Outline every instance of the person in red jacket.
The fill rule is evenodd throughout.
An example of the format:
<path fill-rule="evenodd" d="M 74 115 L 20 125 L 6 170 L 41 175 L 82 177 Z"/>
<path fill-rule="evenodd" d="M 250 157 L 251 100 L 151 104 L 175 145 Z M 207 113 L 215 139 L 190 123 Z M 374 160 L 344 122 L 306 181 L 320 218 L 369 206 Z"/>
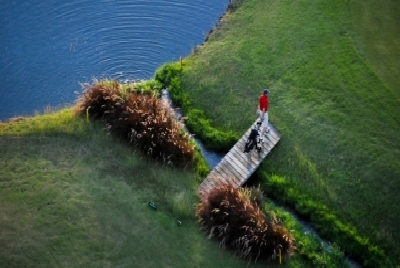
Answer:
<path fill-rule="evenodd" d="M 269 101 L 268 97 L 270 92 L 268 89 L 264 89 L 263 94 L 260 96 L 259 101 L 258 110 L 259 118 L 262 123 L 261 124 L 261 138 L 262 142 L 265 135 L 266 132 L 269 132 L 268 121 L 268 109 Z"/>

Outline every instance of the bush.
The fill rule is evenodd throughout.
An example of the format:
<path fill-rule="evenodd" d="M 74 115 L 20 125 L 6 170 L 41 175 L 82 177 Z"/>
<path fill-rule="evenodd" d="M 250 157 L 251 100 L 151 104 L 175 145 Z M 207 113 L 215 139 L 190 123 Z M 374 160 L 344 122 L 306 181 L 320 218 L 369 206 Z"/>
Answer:
<path fill-rule="evenodd" d="M 118 118 L 122 113 L 124 109 L 125 99 L 123 95 L 122 91 L 119 90 L 119 85 L 116 81 L 98 82 L 97 81 L 92 85 L 87 85 L 84 89 L 84 94 L 79 100 L 75 110 L 78 113 L 86 114 L 88 118 L 91 118 L 95 120 L 99 120 L 112 121 Z"/>
<path fill-rule="evenodd" d="M 156 70 L 156 71 L 154 79 L 162 84 L 163 88 L 167 88 L 170 86 L 172 79 L 178 76 L 181 72 L 180 66 L 176 63 L 166 63 Z"/>
<path fill-rule="evenodd" d="M 222 131 L 213 127 L 210 119 L 205 119 L 207 118 L 204 112 L 200 110 L 196 109 L 192 109 L 188 111 L 187 116 L 186 124 L 189 130 L 194 133 L 201 138 L 208 148 L 212 149 L 217 152 L 225 152 L 232 148 L 236 142 L 240 139 L 240 136 L 236 134 L 231 131 L 227 132 Z"/>
<path fill-rule="evenodd" d="M 84 94 L 80 99 L 75 109 L 78 114 L 86 115 L 88 119 L 98 120 L 106 124 L 108 131 L 115 136 L 127 140 L 134 148 L 139 148 L 147 154 L 156 159 L 164 161 L 166 163 L 182 166 L 192 165 L 194 158 L 194 145 L 190 143 L 189 135 L 183 131 L 183 124 L 178 121 L 174 116 L 173 110 L 165 101 L 158 98 L 158 93 L 156 89 L 152 90 L 144 90 L 139 85 L 123 86 L 115 81 L 101 81 L 85 87 Z M 146 85 L 154 85 L 151 83 L 146 83 Z"/>
<path fill-rule="evenodd" d="M 211 169 L 207 162 L 205 158 L 202 154 L 200 149 L 197 147 L 194 154 L 195 167 L 195 171 L 198 176 L 197 177 L 198 183 L 201 183 L 204 179 L 211 171 Z"/>
<path fill-rule="evenodd" d="M 270 260 L 276 258 L 281 251 L 282 258 L 289 258 L 295 249 L 294 240 L 284 227 L 280 226 L 276 222 L 268 220 L 257 204 L 256 191 L 251 191 L 225 184 L 214 188 L 208 193 L 203 196 L 203 201 L 196 207 L 196 214 L 200 221 L 203 229 L 207 232 L 209 238 L 214 237 L 220 241 L 221 248 L 228 248 L 234 250 L 236 255 L 242 258 L 256 261 L 259 259 L 265 259 Z"/>
<path fill-rule="evenodd" d="M 170 96 L 175 105 L 179 106 L 187 119 L 185 123 L 189 130 L 204 142 L 208 148 L 216 151 L 217 152 L 227 152 L 239 140 L 240 136 L 231 131 L 227 132 L 222 131 L 212 126 L 211 120 L 207 119 L 206 112 L 193 108 L 189 96 L 181 87 L 180 76 L 181 72 L 177 64 L 170 64 L 172 63 L 163 65 L 156 73 L 155 79 L 161 84 L 168 88 Z"/>

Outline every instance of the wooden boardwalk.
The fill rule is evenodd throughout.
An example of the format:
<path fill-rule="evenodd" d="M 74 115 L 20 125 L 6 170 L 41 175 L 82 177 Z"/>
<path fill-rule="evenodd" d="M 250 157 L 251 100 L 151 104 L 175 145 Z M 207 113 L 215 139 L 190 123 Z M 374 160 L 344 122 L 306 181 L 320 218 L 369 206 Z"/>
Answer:
<path fill-rule="evenodd" d="M 256 170 L 263 160 L 279 141 L 280 139 L 280 133 L 269 123 L 270 130 L 264 139 L 263 147 L 260 153 L 258 153 L 255 148 L 248 153 L 243 153 L 246 141 L 256 121 L 254 123 L 231 149 L 220 162 L 209 174 L 199 186 L 198 189 L 201 195 L 207 193 L 212 189 L 220 184 L 229 183 L 237 187 L 239 187 L 243 185 L 255 170 Z"/>

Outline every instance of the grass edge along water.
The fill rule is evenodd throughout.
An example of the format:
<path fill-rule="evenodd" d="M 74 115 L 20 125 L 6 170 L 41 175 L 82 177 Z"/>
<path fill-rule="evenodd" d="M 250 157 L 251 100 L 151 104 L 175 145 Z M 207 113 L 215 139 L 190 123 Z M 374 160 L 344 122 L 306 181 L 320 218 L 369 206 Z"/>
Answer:
<path fill-rule="evenodd" d="M 330 241 L 347 252 L 351 256 L 361 262 L 368 267 L 376 267 L 376 265 L 384 267 L 391 263 L 382 249 L 370 243 L 368 239 L 362 237 L 355 231 L 354 227 L 350 226 L 346 227 L 343 223 L 338 221 L 333 212 L 327 212 L 328 217 L 322 218 L 325 224 L 329 222 L 328 226 L 332 226 L 331 229 L 323 227 L 317 218 L 310 216 L 317 207 L 309 205 L 315 202 L 308 198 L 306 202 L 302 202 L 302 207 L 310 214 L 301 213 L 305 216 L 310 219 L 311 223 L 315 225 L 317 231 L 323 232 L 325 237 Z M 166 84 L 170 90 L 171 99 L 175 99 L 190 98 L 184 92 L 180 85 L 179 81 L 181 73 L 176 71 L 175 74 L 167 78 L 161 76 L 157 76 L 161 82 Z M 279 200 L 285 200 L 285 195 L 277 195 L 281 192 L 285 193 L 286 188 L 288 187 L 287 183 L 284 184 L 265 184 L 263 189 L 266 193 L 270 194 Z M 177 70 L 176 62 L 163 65 L 158 73 L 170 73 L 167 69 Z M 198 109 L 191 106 L 189 101 L 181 102 L 181 108 L 189 114 L 192 109 L 199 111 Z M 224 139 L 220 136 L 218 148 L 230 147 L 232 144 L 230 139 Z M 202 128 L 202 124 L 206 123 L 211 125 L 212 120 L 204 118 L 197 119 L 198 125 L 191 128 L 193 129 Z M 286 203 L 296 210 L 296 197 L 290 202 Z M 198 138 L 202 139 L 203 135 L 208 135 L 204 132 L 199 132 Z M 212 128 L 213 131 L 224 132 L 220 129 Z M 276 192 L 272 193 L 271 185 Z M 204 116 L 206 113 L 196 113 Z M 298 194 L 299 199 L 304 195 Z M 174 98 L 174 94 L 178 95 Z M 167 70 L 162 70 L 163 67 Z"/>
<path fill-rule="evenodd" d="M 341 221 L 351 223 L 365 237 L 374 244 L 384 249 L 388 257 L 399 264 L 397 242 L 399 213 L 397 207 L 398 196 L 394 190 L 398 188 L 397 178 L 400 170 L 399 160 L 399 100 L 394 91 L 380 76 L 355 40 L 360 30 L 349 20 L 353 17 L 373 13 L 374 9 L 361 9 L 360 15 L 344 1 L 325 3 L 301 1 L 260 2 L 254 1 L 237 1 L 238 7 L 235 12 L 227 14 L 218 28 L 203 46 L 197 48 L 184 62 L 180 81 L 174 81 L 193 109 L 204 115 L 202 122 L 208 122 L 213 127 L 239 134 L 253 121 L 254 108 L 260 88 L 271 87 L 271 121 L 284 134 L 280 144 L 262 168 L 284 177 L 315 200 L 327 205 Z M 379 5 L 390 9 L 390 1 L 372 1 L 368 5 Z M 392 17 L 382 17 L 382 19 L 397 19 Z M 369 38 L 381 42 L 386 40 Z"/>
<path fill-rule="evenodd" d="M 167 212 L 163 205 L 157 206 L 168 215 L 159 219 L 152 217 L 153 224 L 161 224 L 161 229 L 167 227 L 165 220 L 171 219 L 170 213 L 184 219 L 183 226 L 189 225 L 192 231 L 194 226 L 190 214 L 180 205 L 194 199 L 174 188 L 179 184 L 174 183 L 172 189 L 153 195 L 149 182 L 152 186 L 155 178 L 164 184 L 171 185 L 168 175 L 145 171 L 143 164 L 152 167 L 152 163 L 143 163 L 143 158 L 137 155 L 123 143 L 108 135 L 106 129 L 97 123 L 87 122 L 85 116 L 76 116 L 71 108 L 48 112 L 42 115 L 37 114 L 34 118 L 26 118 L 18 122 L 0 124 L 0 139 L 7 143 L 8 139 L 15 140 L 24 145 L 15 151 L 8 151 L 3 156 L 8 158 L 2 163 L 7 166 L 2 172 L 11 172 L 10 168 L 19 167 L 22 172 L 1 174 L 3 189 L 2 200 L 6 202 L 12 193 L 15 205 L 28 201 L 34 196 L 48 200 L 45 208 L 41 199 L 24 206 L 17 214 L 19 218 L 34 215 L 29 222 L 38 229 L 35 233 L 14 237 L 14 246 L 21 245 L 23 236 L 27 239 L 19 252 L 7 247 L 8 256 L 2 255 L 0 262 L 5 264 L 40 265 L 71 263 L 67 256 L 77 255 L 76 248 L 72 246 L 83 233 L 96 245 L 82 250 L 88 258 L 77 258 L 79 265 L 91 264 L 107 265 L 118 262 L 119 258 L 126 261 L 130 258 L 123 254 L 117 254 L 113 249 L 106 253 L 107 249 L 120 235 L 117 230 L 129 230 L 118 225 L 119 217 L 137 205 L 128 200 L 130 195 L 136 196 L 135 191 L 142 189 L 141 199 L 134 201 L 140 204 L 139 208 L 146 207 L 149 199 L 155 200 L 156 204 L 163 204 L 159 199 L 150 196 L 164 196 L 167 207 Z M 331 263 L 333 254 L 319 247 L 315 247 L 316 243 L 309 236 L 302 244 L 302 251 L 283 266 L 289 266 L 310 263 Z M 50 240 L 39 239 L 42 228 L 50 223 L 42 214 L 55 209 L 60 211 L 50 219 L 60 221 L 46 231 Z M 69 238 L 68 243 L 62 233 L 66 230 L 63 221 L 58 217 L 62 217 L 76 226 L 74 231 L 76 235 Z M 84 220 L 95 232 L 99 228 L 104 230 L 92 237 L 85 229 L 83 225 L 73 223 L 85 214 L 91 215 Z M 141 186 L 134 181 L 129 174 L 135 174 L 135 167 L 142 171 L 137 174 L 145 184 Z M 52 238 L 55 234 L 61 240 L 49 250 Z M 36 240 L 36 250 L 27 253 L 31 246 L 30 237 Z M 189 181 L 185 191 L 194 191 L 198 182 L 193 185 Z M 67 207 L 61 208 L 63 198 L 68 198 Z M 48 251 L 44 258 L 39 258 L 40 250 Z M 3 225 L 2 232 L 9 230 L 7 220 Z M 72 203 L 76 205 L 74 218 L 71 215 Z M 25 221 L 13 226 L 14 229 L 26 225 Z M 48 192 L 51 188 L 54 193 L 63 190 L 56 197 Z M 232 254 L 217 250 L 217 256 Z M 34 188 L 41 179 L 40 193 Z M 43 167 L 47 170 L 51 170 L 51 175 L 39 170 Z M 100 242 L 104 234 L 109 245 Z M 86 204 L 83 211 L 77 213 L 81 204 Z M 118 228 L 111 233 L 109 223 Z M 82 196 L 84 190 L 89 192 L 84 194 L 89 199 L 85 201 Z M 83 248 L 90 245 L 84 242 L 79 242 Z M 9 236 L 3 234 L 3 241 L 8 241 Z M 12 179 L 18 174 L 25 179 Z M 32 208 L 39 212 L 31 215 Z M 100 207 L 107 200 L 108 206 Z M 128 198 L 123 200 L 119 192 Z M 44 147 L 44 151 L 39 149 L 42 143 Z M 29 163 L 40 160 L 40 164 Z M 20 161 L 14 164 L 11 159 Z M 117 210 L 110 208 L 119 205 Z M 94 199 L 98 205 L 93 207 Z M 196 238 L 206 240 L 204 236 Z M 131 217 L 128 212 L 124 217 Z M 166 244 L 162 239 L 159 244 Z M 8 143 L 14 146 L 19 143 Z M 148 254 L 143 255 L 145 261 Z M 15 195 L 18 191 L 23 193 Z M 45 180 L 40 178 L 45 175 Z M 63 251 L 59 250 L 62 245 Z M 151 262 L 146 263 L 151 266 Z"/>

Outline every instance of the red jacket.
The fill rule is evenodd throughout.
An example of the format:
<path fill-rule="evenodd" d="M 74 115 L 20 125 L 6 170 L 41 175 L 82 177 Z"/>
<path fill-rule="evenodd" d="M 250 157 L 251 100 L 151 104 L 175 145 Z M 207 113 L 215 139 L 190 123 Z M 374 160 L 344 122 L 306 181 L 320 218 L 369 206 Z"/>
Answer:
<path fill-rule="evenodd" d="M 259 99 L 259 107 L 261 111 L 265 108 L 265 111 L 268 111 L 268 103 L 269 105 L 268 95 L 266 95 L 262 94 Z"/>

